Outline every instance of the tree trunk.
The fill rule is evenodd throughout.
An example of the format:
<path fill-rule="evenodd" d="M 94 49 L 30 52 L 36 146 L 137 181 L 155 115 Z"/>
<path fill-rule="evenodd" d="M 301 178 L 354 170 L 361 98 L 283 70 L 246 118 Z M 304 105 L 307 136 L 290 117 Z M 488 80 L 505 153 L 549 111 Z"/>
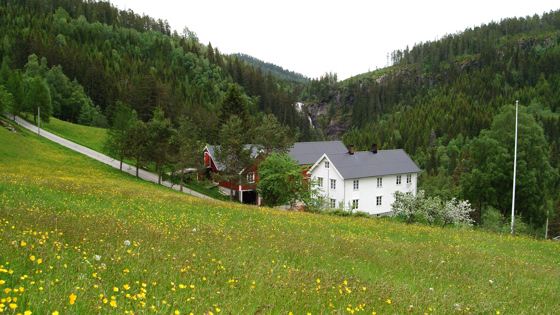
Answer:
<path fill-rule="evenodd" d="M 183 192 L 183 187 L 184 179 L 183 181 L 184 175 L 184 169 L 183 167 L 181 171 L 180 186 L 180 191 Z"/>
<path fill-rule="evenodd" d="M 139 160 L 137 160 L 136 165 L 136 177 L 139 177 Z"/>
<path fill-rule="evenodd" d="M 160 165 L 158 176 L 158 184 L 161 185 L 162 171 L 163 167 L 161 166 Z"/>
<path fill-rule="evenodd" d="M 120 171 L 122 171 L 123 158 L 121 156 L 120 163 Z"/>

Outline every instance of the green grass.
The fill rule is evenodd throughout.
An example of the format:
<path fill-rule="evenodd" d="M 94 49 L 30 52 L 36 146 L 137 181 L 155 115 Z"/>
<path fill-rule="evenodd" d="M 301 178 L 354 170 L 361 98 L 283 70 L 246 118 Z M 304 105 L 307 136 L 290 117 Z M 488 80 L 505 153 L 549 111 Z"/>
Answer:
<path fill-rule="evenodd" d="M 103 152 L 103 142 L 107 135 L 107 130 L 102 128 L 93 127 L 80 125 L 62 121 L 51 116 L 50 122 L 42 125 L 43 129 L 54 134 L 99 152 Z"/>
<path fill-rule="evenodd" d="M 133 177 L 26 132 L 21 137 L 0 128 L 0 303 L 0 308 L 7 314 L 23 313 L 28 310 L 36 314 L 146 313 L 215 314 L 362 314 L 404 314 L 410 312 L 418 314 L 553 314 L 558 312 L 558 280 L 560 276 L 560 243 L 548 241 L 535 241 L 528 238 L 484 233 L 467 229 L 444 229 L 418 225 L 406 225 L 388 220 L 329 216 L 267 209 L 198 199 Z"/>

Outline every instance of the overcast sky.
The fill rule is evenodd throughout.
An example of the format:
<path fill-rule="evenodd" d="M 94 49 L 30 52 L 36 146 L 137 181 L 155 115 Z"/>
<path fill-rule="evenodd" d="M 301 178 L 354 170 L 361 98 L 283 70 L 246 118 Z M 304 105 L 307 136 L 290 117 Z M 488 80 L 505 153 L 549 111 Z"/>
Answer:
<path fill-rule="evenodd" d="M 559 9 L 560 3 L 555 1 L 495 1 L 491 0 L 451 1 L 364 1 L 344 0 L 298 1 L 286 0 L 277 2 L 240 0 L 187 1 L 173 0 L 110 0 L 112 4 L 121 9 L 132 9 L 135 13 L 148 15 L 156 19 L 168 20 L 171 27 L 181 33 L 185 26 L 198 35 L 200 41 L 205 44 L 211 43 L 223 53 L 244 53 L 314 79 L 329 71 L 337 73 L 340 80 L 375 69 L 385 67 L 387 63 L 387 53 L 423 42 L 472 27 L 510 17 L 523 17 Z"/>

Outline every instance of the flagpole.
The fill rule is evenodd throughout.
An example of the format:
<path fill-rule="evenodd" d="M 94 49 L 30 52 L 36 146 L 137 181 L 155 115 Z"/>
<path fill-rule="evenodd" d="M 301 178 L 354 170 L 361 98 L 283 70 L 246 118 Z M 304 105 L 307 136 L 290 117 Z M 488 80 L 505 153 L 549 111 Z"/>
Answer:
<path fill-rule="evenodd" d="M 515 142 L 514 159 L 514 163 L 513 184 L 512 205 L 512 215 L 511 228 L 511 232 L 512 236 L 514 234 L 515 212 L 515 199 L 516 177 L 516 168 L 517 152 L 517 148 L 518 126 L 518 101 L 516 101 L 516 112 L 515 133 Z"/>

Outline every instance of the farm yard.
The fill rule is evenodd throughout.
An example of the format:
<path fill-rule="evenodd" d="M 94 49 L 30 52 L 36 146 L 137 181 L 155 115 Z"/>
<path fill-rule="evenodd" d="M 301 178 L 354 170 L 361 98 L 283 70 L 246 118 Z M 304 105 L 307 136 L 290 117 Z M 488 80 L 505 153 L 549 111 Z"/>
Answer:
<path fill-rule="evenodd" d="M 560 276 L 560 243 L 551 241 L 536 241 L 530 238 L 480 232 L 473 229 L 442 228 L 394 222 L 389 219 L 349 218 L 278 210 L 198 199 L 135 178 L 22 130 L 19 135 L 0 129 L 0 311 L 9 314 L 84 314 L 97 313 L 142 314 L 392 314 L 452 314 L 456 313 L 489 314 L 552 314 L 558 312 L 558 292 Z"/>

